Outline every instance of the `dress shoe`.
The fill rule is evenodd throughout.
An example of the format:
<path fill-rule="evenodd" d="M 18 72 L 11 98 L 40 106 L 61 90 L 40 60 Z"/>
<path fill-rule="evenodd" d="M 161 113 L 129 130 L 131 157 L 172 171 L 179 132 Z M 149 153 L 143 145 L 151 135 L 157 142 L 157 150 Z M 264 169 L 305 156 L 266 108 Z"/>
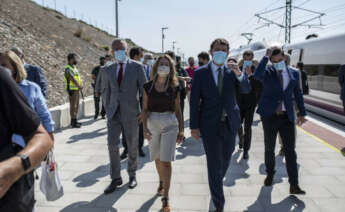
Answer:
<path fill-rule="evenodd" d="M 121 178 L 113 180 L 112 180 L 111 184 L 104 190 L 104 194 L 109 194 L 115 191 L 118 186 L 122 185 L 122 183 L 123 183 Z"/>
<path fill-rule="evenodd" d="M 268 174 L 264 182 L 264 185 L 267 186 L 272 186 L 273 182 L 274 176 L 273 174 Z"/>
<path fill-rule="evenodd" d="M 130 177 L 129 183 L 128 187 L 131 189 L 134 189 L 137 185 L 136 177 Z"/>
<path fill-rule="evenodd" d="M 127 158 L 127 151 L 122 151 L 124 152 L 120 155 L 120 159 L 123 160 L 126 158 Z"/>
<path fill-rule="evenodd" d="M 101 117 L 103 118 L 101 119 L 106 119 L 105 115 Z"/>
<path fill-rule="evenodd" d="M 99 115 L 95 115 L 94 118 L 94 120 L 97 120 L 98 116 Z"/>
<path fill-rule="evenodd" d="M 216 209 L 215 212 L 223 212 L 225 210 L 221 209 Z"/>
<path fill-rule="evenodd" d="M 146 155 L 142 149 L 139 149 L 139 156 L 141 157 L 145 157 Z"/>
<path fill-rule="evenodd" d="M 249 158 L 249 156 L 248 151 L 244 151 L 243 155 L 243 159 L 248 160 Z"/>
<path fill-rule="evenodd" d="M 290 186 L 290 194 L 295 195 L 305 195 L 306 193 L 305 191 L 301 189 L 298 185 L 294 186 Z"/>

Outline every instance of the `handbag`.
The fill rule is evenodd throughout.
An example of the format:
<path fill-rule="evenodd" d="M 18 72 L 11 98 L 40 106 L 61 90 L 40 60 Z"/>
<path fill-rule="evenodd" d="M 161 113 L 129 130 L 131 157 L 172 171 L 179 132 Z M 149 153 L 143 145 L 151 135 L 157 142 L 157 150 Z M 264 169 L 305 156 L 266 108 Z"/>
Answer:
<path fill-rule="evenodd" d="M 53 151 L 51 149 L 47 156 L 47 160 L 42 162 L 41 165 L 42 171 L 40 183 L 40 189 L 45 196 L 47 201 L 54 201 L 58 199 L 64 195 L 64 191 L 58 173 L 58 164 L 56 163 Z"/>

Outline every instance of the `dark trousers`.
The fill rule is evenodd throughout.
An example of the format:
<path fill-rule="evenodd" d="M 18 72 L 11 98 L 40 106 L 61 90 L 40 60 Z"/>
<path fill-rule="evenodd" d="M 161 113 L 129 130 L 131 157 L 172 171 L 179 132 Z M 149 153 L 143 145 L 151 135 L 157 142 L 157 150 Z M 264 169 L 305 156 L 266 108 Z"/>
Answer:
<path fill-rule="evenodd" d="M 181 94 L 180 97 L 180 105 L 183 119 L 184 121 L 184 108 L 186 96 L 186 94 Z"/>
<path fill-rule="evenodd" d="M 295 124 L 289 120 L 287 115 L 274 115 L 270 117 L 262 117 L 262 121 L 264 132 L 265 154 L 265 162 L 266 170 L 267 174 L 275 174 L 275 148 L 277 133 L 279 133 L 282 139 L 286 161 L 286 166 L 289 178 L 290 185 L 298 185 L 298 177 L 297 160 L 297 156 L 295 150 L 295 142 L 296 138 L 295 133 Z"/>
<path fill-rule="evenodd" d="M 344 114 L 345 112 L 345 99 L 342 100 L 343 102 Z"/>
<path fill-rule="evenodd" d="M 252 132 L 252 127 L 253 119 L 255 111 L 255 105 L 254 107 L 242 108 L 240 110 L 241 119 L 242 125 L 244 122 L 244 126 L 243 128 L 243 124 L 238 131 L 238 134 L 241 140 L 242 139 L 244 141 L 243 145 L 244 151 L 248 152 L 250 148 L 251 144 Z"/>
<path fill-rule="evenodd" d="M 219 209 L 223 209 L 225 202 L 223 187 L 223 178 L 225 177 L 229 164 L 230 164 L 231 156 L 235 148 L 235 140 L 236 134 L 231 132 L 229 127 L 228 122 L 221 122 L 218 133 L 213 137 L 205 136 L 208 134 L 201 132 L 203 135 L 203 143 L 206 154 L 207 161 L 208 173 L 209 185 L 214 205 Z"/>
<path fill-rule="evenodd" d="M 138 143 L 139 150 L 142 149 L 144 142 L 143 130 L 143 126 L 141 123 L 139 126 L 139 145 Z M 128 153 L 128 149 L 126 140 L 125 136 L 123 136 L 122 139 L 122 143 L 124 148 L 124 152 Z M 123 128 L 122 131 L 122 135 L 124 135 L 124 130 Z"/>
<path fill-rule="evenodd" d="M 98 116 L 100 111 L 100 106 L 99 108 L 100 103 L 100 99 L 102 98 L 94 96 L 95 112 L 95 116 Z M 103 102 L 102 101 L 101 115 L 103 118 L 106 114 Z"/>

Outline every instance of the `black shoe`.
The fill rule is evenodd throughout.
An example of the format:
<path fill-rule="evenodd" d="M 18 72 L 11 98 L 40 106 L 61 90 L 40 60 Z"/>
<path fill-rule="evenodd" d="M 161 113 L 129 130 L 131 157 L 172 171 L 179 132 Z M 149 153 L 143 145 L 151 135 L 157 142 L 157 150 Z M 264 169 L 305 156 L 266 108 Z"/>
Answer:
<path fill-rule="evenodd" d="M 101 119 L 106 119 L 105 115 L 101 117 L 103 118 Z"/>
<path fill-rule="evenodd" d="M 71 127 L 74 128 L 80 128 L 81 126 L 82 125 L 78 125 L 76 121 L 76 119 L 72 119 L 71 122 Z"/>
<path fill-rule="evenodd" d="M 294 186 L 290 186 L 290 194 L 295 195 L 305 195 L 306 193 L 305 191 L 301 189 L 298 185 Z"/>
<path fill-rule="evenodd" d="M 94 118 L 94 120 L 97 120 L 98 116 L 99 115 L 95 115 Z"/>
<path fill-rule="evenodd" d="M 264 185 L 267 186 L 272 186 L 273 182 L 274 176 L 273 174 L 268 174 L 264 182 Z"/>
<path fill-rule="evenodd" d="M 122 183 L 123 183 L 121 178 L 113 180 L 112 180 L 111 184 L 104 190 L 104 194 L 109 194 L 115 191 L 117 187 L 122 185 Z"/>
<path fill-rule="evenodd" d="M 139 156 L 141 157 L 145 157 L 146 156 L 145 152 L 141 149 L 139 149 Z"/>
<path fill-rule="evenodd" d="M 243 155 L 243 159 L 248 160 L 249 158 L 249 156 L 248 151 L 244 151 Z"/>
<path fill-rule="evenodd" d="M 124 150 L 122 154 L 120 155 L 120 159 L 123 160 L 126 158 L 127 158 L 127 151 Z"/>
<path fill-rule="evenodd" d="M 127 186 L 131 189 L 134 189 L 137 185 L 136 177 L 130 177 L 129 185 Z"/>
<path fill-rule="evenodd" d="M 215 212 L 223 212 L 225 210 L 221 209 L 216 209 Z"/>

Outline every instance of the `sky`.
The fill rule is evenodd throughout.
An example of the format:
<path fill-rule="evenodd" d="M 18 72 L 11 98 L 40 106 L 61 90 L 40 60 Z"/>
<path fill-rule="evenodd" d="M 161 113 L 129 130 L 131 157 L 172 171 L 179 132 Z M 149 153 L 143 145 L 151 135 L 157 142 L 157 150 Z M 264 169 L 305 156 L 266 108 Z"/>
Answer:
<path fill-rule="evenodd" d="M 161 27 L 169 27 L 165 32 L 165 50 L 172 50 L 172 42 L 176 41 L 175 51 L 180 55 L 184 54 L 186 58 L 190 56 L 196 57 L 199 52 L 209 50 L 210 43 L 216 38 L 222 37 L 229 41 L 231 48 L 236 48 L 247 43 L 246 39 L 239 34 L 244 33 L 254 33 L 253 41 L 278 41 L 284 43 L 284 30 L 274 25 L 265 26 L 265 21 L 259 21 L 254 15 L 258 13 L 285 6 L 285 0 L 162 0 L 120 0 L 119 5 L 119 37 L 124 38 L 130 38 L 138 45 L 155 52 L 162 52 L 162 40 Z M 115 0 L 34 0 L 39 4 L 54 8 L 56 1 L 57 9 L 63 13 L 67 10 L 67 17 L 75 17 L 98 26 L 114 34 L 115 22 Z M 293 5 L 307 9 L 327 13 L 321 20 L 324 26 L 311 28 L 307 26 L 292 29 L 291 43 L 302 41 L 308 34 L 316 33 L 321 37 L 345 32 L 345 0 L 293 0 Z M 315 17 L 315 15 L 295 8 L 292 14 L 292 24 L 296 24 L 308 19 Z M 284 20 L 284 8 L 280 10 L 265 14 L 264 17 L 272 19 L 281 24 Z M 309 24 L 320 24 L 320 20 L 314 20 Z"/>

